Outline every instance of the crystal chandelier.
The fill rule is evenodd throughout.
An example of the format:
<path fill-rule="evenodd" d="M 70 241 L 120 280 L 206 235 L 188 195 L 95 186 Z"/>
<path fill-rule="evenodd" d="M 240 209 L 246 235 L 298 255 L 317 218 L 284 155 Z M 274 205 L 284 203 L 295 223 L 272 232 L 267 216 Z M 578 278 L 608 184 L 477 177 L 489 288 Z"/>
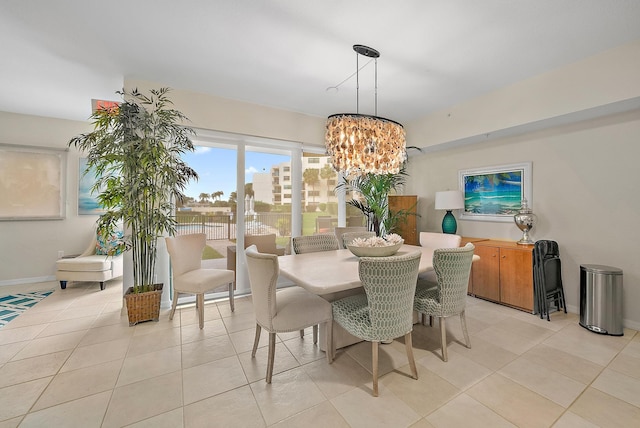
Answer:
<path fill-rule="evenodd" d="M 354 45 L 353 48 L 356 53 L 357 113 L 344 113 L 331 115 L 327 118 L 325 141 L 328 154 L 335 170 L 350 178 L 370 174 L 397 174 L 406 159 L 406 145 L 405 132 L 402 125 L 394 121 L 377 116 L 377 59 L 380 55 L 377 50 L 363 45 Z M 369 115 L 359 114 L 359 73 L 358 58 L 359 54 L 375 59 L 375 115 Z"/>

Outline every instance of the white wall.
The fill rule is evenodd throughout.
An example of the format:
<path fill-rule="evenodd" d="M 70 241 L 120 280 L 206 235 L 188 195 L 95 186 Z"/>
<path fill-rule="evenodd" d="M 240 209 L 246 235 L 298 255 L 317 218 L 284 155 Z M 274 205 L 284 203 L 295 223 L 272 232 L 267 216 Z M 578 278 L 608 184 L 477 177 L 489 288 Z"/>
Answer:
<path fill-rule="evenodd" d="M 55 267 L 58 251 L 62 251 L 66 254 L 78 254 L 85 250 L 90 241 L 97 216 L 77 216 L 78 174 L 78 153 L 73 149 L 69 149 L 67 160 L 67 185 L 66 220 L 32 221 L 0 221 L 0 285 L 7 285 L 24 282 L 36 282 L 54 279 Z M 66 148 L 69 140 L 74 136 L 92 129 L 88 123 L 0 112 L 0 143 L 59 148 Z"/>
<path fill-rule="evenodd" d="M 640 110 L 628 113 L 517 137 L 413 157 L 409 165 L 410 181 L 404 193 L 419 195 L 419 231 L 441 231 L 443 212 L 434 210 L 434 195 L 437 190 L 458 189 L 458 170 L 528 161 L 533 162 L 533 211 L 538 217 L 538 223 L 532 231 L 533 239 L 551 239 L 559 243 L 563 268 L 563 283 L 569 308 L 573 312 L 579 312 L 579 269 L 581 264 L 603 264 L 623 269 L 624 321 L 626 327 L 640 329 L 640 265 L 638 261 L 640 234 L 637 223 L 640 218 L 640 199 L 638 195 L 637 163 L 640 158 Z M 458 220 L 458 233 L 464 236 L 516 240 L 522 236 L 514 223 Z"/>
<path fill-rule="evenodd" d="M 623 317 L 625 326 L 640 330 L 640 266 L 636 244 L 640 239 L 640 231 L 636 224 L 640 216 L 640 200 L 637 196 L 640 123 L 640 42 L 635 42 L 600 54 L 485 95 L 407 124 L 408 143 L 425 148 L 425 154 L 411 157 L 408 169 L 410 177 L 404 193 L 419 195 L 419 231 L 440 231 L 443 213 L 434 211 L 434 192 L 459 188 L 458 170 L 532 161 L 533 183 L 532 207 L 539 220 L 532 234 L 534 239 L 551 239 L 559 243 L 563 268 L 563 282 L 570 311 L 579 312 L 579 269 L 581 264 L 602 264 L 621 268 L 624 272 L 624 298 Z M 522 235 L 514 223 L 458 220 L 458 233 L 464 236 L 516 240 Z"/>

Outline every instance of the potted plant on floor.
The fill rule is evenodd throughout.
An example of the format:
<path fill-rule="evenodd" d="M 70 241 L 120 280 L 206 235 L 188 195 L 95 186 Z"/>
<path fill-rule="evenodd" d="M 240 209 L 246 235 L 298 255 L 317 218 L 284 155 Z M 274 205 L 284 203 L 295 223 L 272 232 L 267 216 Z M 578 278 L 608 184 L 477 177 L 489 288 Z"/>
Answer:
<path fill-rule="evenodd" d="M 102 236 L 114 236 L 117 230 L 124 227 L 127 233 L 117 244 L 120 250 L 132 252 L 133 264 L 133 283 L 125 294 L 130 326 L 142 321 L 159 319 L 162 284 L 154 284 L 158 238 L 175 233 L 176 221 L 173 215 L 174 202 L 183 198 L 182 192 L 191 179 L 197 179 L 197 173 L 181 159 L 181 155 L 194 149 L 190 136 L 195 134 L 192 129 L 180 124 L 188 119 L 180 112 L 170 107 L 172 103 L 167 95 L 169 89 L 150 90 L 150 95 L 146 95 L 135 89 L 131 92 L 117 91 L 123 101 L 116 106 L 97 109 L 90 117 L 94 126 L 94 131 L 71 138 L 69 144 L 86 153 L 88 158 L 86 173 L 93 168 L 96 175 L 96 182 L 92 190 L 106 211 L 98 220 L 97 233 Z"/>

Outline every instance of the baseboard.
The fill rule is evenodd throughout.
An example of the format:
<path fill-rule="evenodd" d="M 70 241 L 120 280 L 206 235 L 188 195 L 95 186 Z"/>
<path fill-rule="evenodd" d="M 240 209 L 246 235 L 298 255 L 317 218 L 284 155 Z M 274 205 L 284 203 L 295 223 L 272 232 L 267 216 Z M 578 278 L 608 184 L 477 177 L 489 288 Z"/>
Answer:
<path fill-rule="evenodd" d="M 21 278 L 10 280 L 4 280 L 0 281 L 0 286 L 18 285 L 23 284 L 27 284 L 44 282 L 55 281 L 56 279 L 54 275 L 39 277 L 25 278 Z"/>

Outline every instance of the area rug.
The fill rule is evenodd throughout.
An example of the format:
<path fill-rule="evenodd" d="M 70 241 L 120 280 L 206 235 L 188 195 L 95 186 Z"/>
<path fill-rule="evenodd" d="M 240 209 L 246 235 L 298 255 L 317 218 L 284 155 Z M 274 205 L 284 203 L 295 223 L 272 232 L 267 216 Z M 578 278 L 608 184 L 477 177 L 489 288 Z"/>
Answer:
<path fill-rule="evenodd" d="M 38 291 L 26 293 L 18 293 L 0 297 L 0 328 L 7 324 L 29 308 L 34 306 L 37 303 L 52 293 L 53 289 L 48 291 Z"/>

